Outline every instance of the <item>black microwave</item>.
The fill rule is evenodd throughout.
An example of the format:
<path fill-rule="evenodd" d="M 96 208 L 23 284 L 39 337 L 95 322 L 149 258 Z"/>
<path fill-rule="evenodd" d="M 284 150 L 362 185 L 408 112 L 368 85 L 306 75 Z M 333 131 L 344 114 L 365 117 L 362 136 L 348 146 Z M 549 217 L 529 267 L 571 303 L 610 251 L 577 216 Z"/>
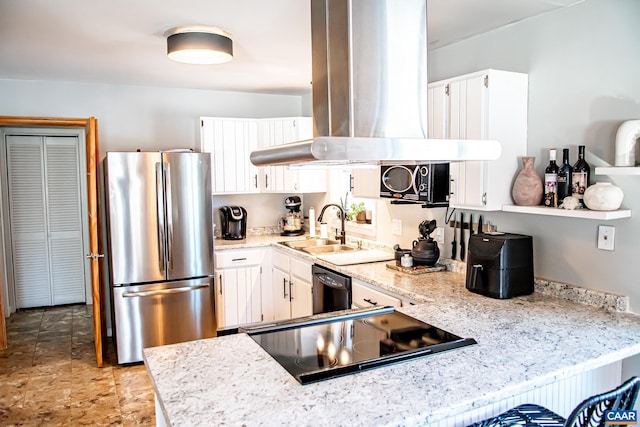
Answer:
<path fill-rule="evenodd" d="M 421 202 L 428 207 L 445 207 L 449 206 L 450 185 L 449 163 L 427 163 L 411 165 L 381 165 L 380 197 L 389 198 L 406 201 Z"/>

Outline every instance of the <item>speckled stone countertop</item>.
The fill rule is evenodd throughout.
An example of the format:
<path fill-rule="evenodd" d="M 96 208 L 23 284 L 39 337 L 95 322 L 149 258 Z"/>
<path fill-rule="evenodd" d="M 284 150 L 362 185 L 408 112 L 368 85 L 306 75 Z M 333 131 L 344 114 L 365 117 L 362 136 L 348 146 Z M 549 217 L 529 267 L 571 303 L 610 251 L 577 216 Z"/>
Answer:
<path fill-rule="evenodd" d="M 341 267 L 337 268 L 354 277 L 422 303 L 398 310 L 458 335 L 475 338 L 478 345 L 303 386 L 245 334 L 234 335 L 146 349 L 145 360 L 161 409 L 172 426 L 213 425 L 329 425 L 427 425 L 474 408 L 558 381 L 575 374 L 616 362 L 640 352 L 640 316 L 629 313 L 612 312 L 538 293 L 506 300 L 491 299 L 466 291 L 463 275 L 454 271 L 417 275 L 399 275 L 382 262 Z"/>

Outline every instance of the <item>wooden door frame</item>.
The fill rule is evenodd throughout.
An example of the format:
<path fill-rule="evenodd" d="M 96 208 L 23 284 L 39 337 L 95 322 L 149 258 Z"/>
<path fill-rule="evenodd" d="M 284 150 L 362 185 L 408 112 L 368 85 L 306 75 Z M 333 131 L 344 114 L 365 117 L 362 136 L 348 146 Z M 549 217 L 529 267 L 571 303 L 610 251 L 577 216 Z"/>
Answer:
<path fill-rule="evenodd" d="M 97 199 L 98 134 L 97 121 L 94 117 L 84 118 L 21 117 L 16 116 L 0 116 L 0 126 L 45 127 L 81 127 L 85 129 L 86 134 L 85 143 L 86 147 L 87 191 L 89 222 L 89 244 L 90 254 L 99 254 L 98 212 Z M 101 258 L 93 257 L 91 264 L 91 273 L 93 312 L 94 334 L 96 361 L 99 367 L 103 367 L 103 349 L 102 340 L 103 334 L 102 291 L 100 269 Z M 8 347 L 4 310 L 5 305 L 3 299 L 4 292 L 0 292 L 0 350 Z"/>

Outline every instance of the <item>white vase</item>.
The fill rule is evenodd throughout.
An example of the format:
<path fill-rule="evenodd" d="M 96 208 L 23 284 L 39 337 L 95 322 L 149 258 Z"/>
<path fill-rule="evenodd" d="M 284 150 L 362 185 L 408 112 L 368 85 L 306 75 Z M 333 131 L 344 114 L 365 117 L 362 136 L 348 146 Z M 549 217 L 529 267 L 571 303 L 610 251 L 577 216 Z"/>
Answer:
<path fill-rule="evenodd" d="M 618 209 L 622 202 L 624 195 L 622 190 L 618 187 L 607 182 L 599 182 L 586 188 L 584 195 L 584 203 L 590 210 L 606 211 L 610 211 Z"/>

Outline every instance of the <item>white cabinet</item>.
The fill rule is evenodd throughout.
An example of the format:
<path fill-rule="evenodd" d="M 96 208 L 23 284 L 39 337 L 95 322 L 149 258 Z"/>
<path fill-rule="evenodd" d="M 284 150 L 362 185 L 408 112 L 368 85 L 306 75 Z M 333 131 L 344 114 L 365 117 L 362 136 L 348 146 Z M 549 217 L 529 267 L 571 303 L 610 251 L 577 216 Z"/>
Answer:
<path fill-rule="evenodd" d="M 214 194 L 241 194 L 265 192 L 276 193 L 296 193 L 325 192 L 327 187 L 327 170 L 315 169 L 293 168 L 286 166 L 267 166 L 258 168 L 250 162 L 250 152 L 260 147 L 265 147 L 313 138 L 312 119 L 308 117 L 274 118 L 261 119 L 201 117 L 201 151 L 210 153 L 212 157 L 212 186 Z"/>
<path fill-rule="evenodd" d="M 365 308 L 391 306 L 394 307 L 401 307 L 402 303 L 401 299 L 375 289 L 370 285 L 357 279 L 352 279 L 352 306 L 355 308 Z"/>
<path fill-rule="evenodd" d="M 274 248 L 272 254 L 272 287 L 271 291 L 273 296 L 273 319 L 268 320 L 283 320 L 312 315 L 313 311 L 311 262 L 302 259 L 288 254 Z"/>
<path fill-rule="evenodd" d="M 251 249 L 216 251 L 215 256 L 215 308 L 217 325 L 218 329 L 225 329 L 251 323 L 263 321 L 262 304 L 262 265 L 265 254 L 264 249 Z"/>
<path fill-rule="evenodd" d="M 245 193 L 256 193 L 260 191 L 259 174 L 259 169 L 249 161 L 249 154 L 258 147 L 257 123 L 255 119 L 244 119 L 201 117 L 201 152 L 210 152 L 212 159 L 212 188 L 214 194 Z"/>
<path fill-rule="evenodd" d="M 387 306 L 398 307 L 413 305 L 417 303 L 410 299 L 379 288 L 374 285 L 370 284 L 358 279 L 354 278 L 352 280 L 352 308 L 362 308 L 383 307 Z"/>
<path fill-rule="evenodd" d="M 380 192 L 380 167 L 378 166 L 375 168 L 351 168 L 351 193 L 353 197 L 360 198 L 379 198 Z"/>
<path fill-rule="evenodd" d="M 322 169 L 312 169 L 283 166 L 266 166 L 261 168 L 262 192 L 288 193 L 293 192 L 298 193 L 325 192 L 327 187 L 327 171 Z M 258 119 L 258 139 L 260 147 L 266 147 L 313 138 L 312 118 L 308 117 L 293 117 L 291 118 L 280 118 Z"/>
<path fill-rule="evenodd" d="M 503 153 L 499 159 L 491 161 L 472 161 L 450 162 L 451 183 L 450 207 L 480 210 L 501 210 L 503 205 L 511 203 L 511 186 L 518 169 L 520 157 L 526 155 L 528 75 L 524 74 L 495 70 L 482 71 L 429 84 L 429 138 L 464 139 L 490 139 L 500 141 Z"/>

